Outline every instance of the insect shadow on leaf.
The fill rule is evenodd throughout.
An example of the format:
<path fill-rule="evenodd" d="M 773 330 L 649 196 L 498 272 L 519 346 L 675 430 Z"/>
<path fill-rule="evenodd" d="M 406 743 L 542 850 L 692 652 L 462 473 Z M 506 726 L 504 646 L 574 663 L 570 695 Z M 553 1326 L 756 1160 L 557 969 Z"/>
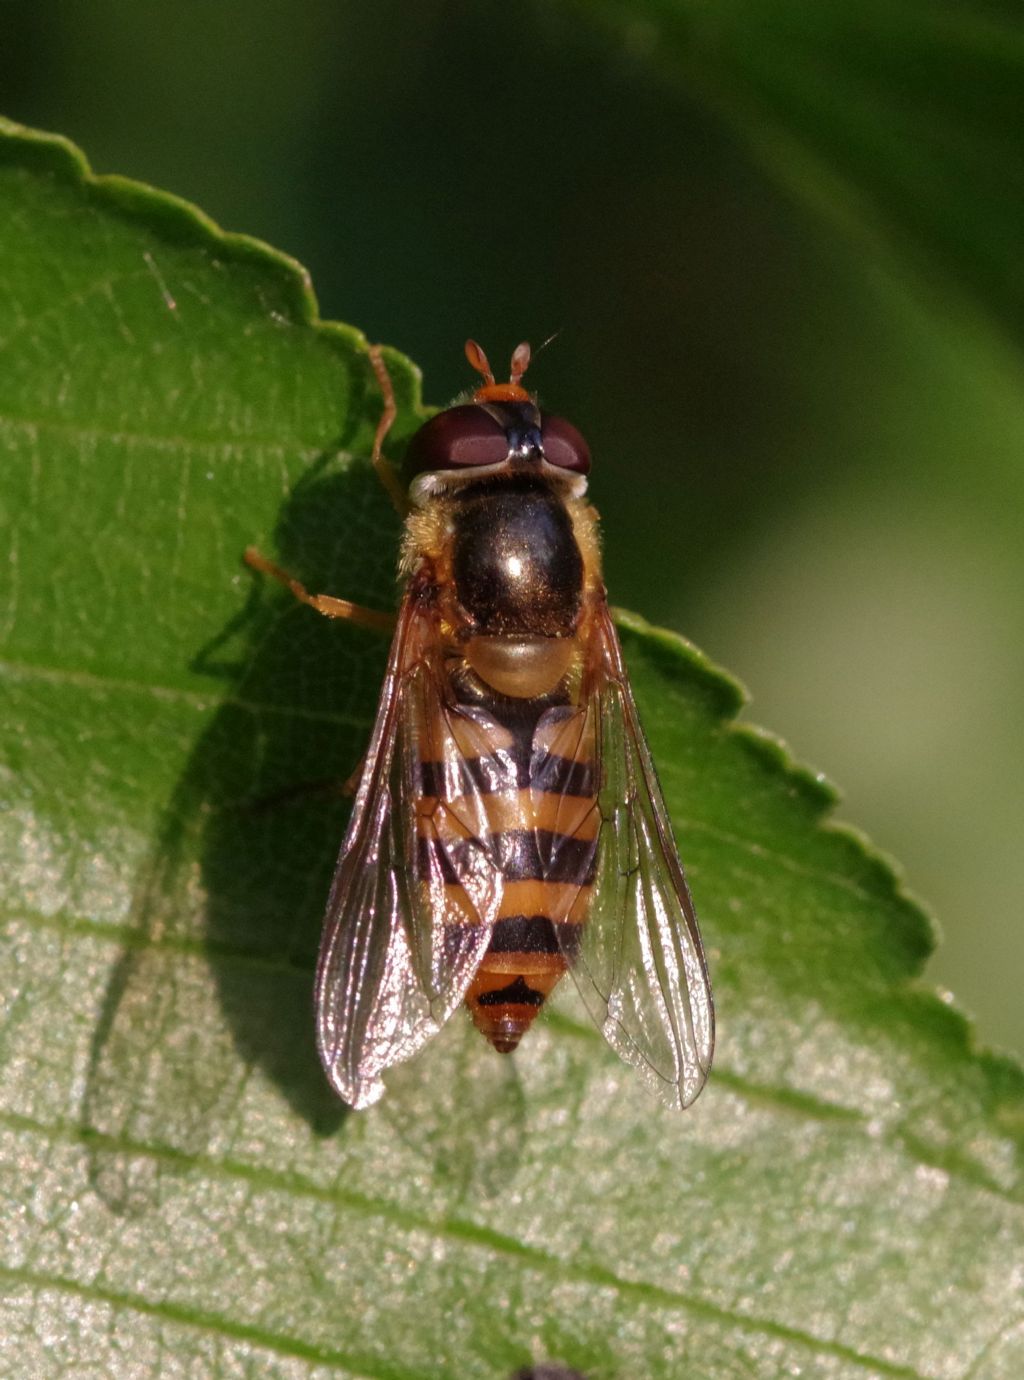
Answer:
<path fill-rule="evenodd" d="M 162 826 L 134 894 L 132 933 L 110 982 L 94 1037 L 81 1120 L 92 1151 L 92 1184 L 112 1208 L 129 1213 L 146 1207 L 167 1175 L 174 1176 L 190 1159 L 229 1145 L 251 1073 L 257 1068 L 281 1090 L 295 1112 L 321 1135 L 336 1130 L 346 1113 L 323 1079 L 312 1038 L 311 987 L 323 907 L 350 804 L 339 789 L 363 754 L 387 646 L 385 639 L 363 629 L 335 627 L 255 579 L 242 610 L 195 655 L 192 668 L 224 682 L 228 690 L 193 750 L 163 814 Z M 397 522 L 375 479 L 337 448 L 323 454 L 296 484 L 278 521 L 275 547 L 319 588 L 370 591 L 382 608 L 393 602 Z M 223 574 L 230 581 L 240 568 L 232 565 Z"/>
<path fill-rule="evenodd" d="M 388 646 L 386 636 L 321 618 L 267 581 L 253 578 L 243 608 L 193 657 L 192 668 L 225 684 L 228 690 L 188 759 L 135 892 L 131 935 L 108 988 L 93 1040 L 81 1121 L 90 1148 L 92 1185 L 112 1209 L 128 1215 L 146 1211 L 196 1157 L 221 1154 L 232 1145 L 253 1071 L 277 1085 L 294 1111 L 320 1136 L 336 1132 L 347 1113 L 326 1081 L 315 1052 L 311 992 L 323 910 L 351 802 L 342 790 L 365 751 Z M 362 465 L 352 465 L 340 447 L 323 454 L 296 484 L 278 520 L 273 549 L 315 589 L 358 595 L 381 610 L 394 604 L 398 523 L 384 490 Z M 487 1048 L 456 1038 L 439 1057 L 454 1063 L 443 1087 L 459 1094 L 460 1115 L 449 1105 L 423 1108 L 422 1094 L 406 1119 L 400 1086 L 389 1116 L 400 1136 L 406 1124 L 429 1173 L 457 1174 L 464 1191 L 496 1193 L 517 1151 L 523 1096 L 512 1068 L 474 1079 L 461 1066 L 487 1056 Z M 422 1070 L 405 1090 L 415 1101 Z"/>
<path fill-rule="evenodd" d="M 480 1038 L 466 1012 L 461 1010 L 448 1024 L 429 1050 L 432 1071 L 430 1105 L 425 1109 L 423 1096 L 424 1068 L 423 1058 L 399 1065 L 388 1076 L 388 1094 L 382 1101 L 378 1112 L 410 1155 L 422 1164 L 426 1172 L 445 1183 L 451 1212 L 464 1203 L 487 1202 L 503 1196 L 523 1157 L 526 1138 L 522 1130 L 526 1115 L 525 1095 L 517 1066 L 513 1060 L 501 1059 Z"/>

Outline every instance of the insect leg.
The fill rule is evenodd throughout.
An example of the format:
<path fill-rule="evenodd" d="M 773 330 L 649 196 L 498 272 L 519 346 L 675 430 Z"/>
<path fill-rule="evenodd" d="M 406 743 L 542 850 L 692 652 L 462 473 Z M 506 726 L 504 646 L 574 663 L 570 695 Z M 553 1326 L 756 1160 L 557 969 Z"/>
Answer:
<path fill-rule="evenodd" d="M 355 798 L 365 770 L 368 753 L 365 752 L 345 782 L 341 784 L 339 793 L 345 798 Z"/>
<path fill-rule="evenodd" d="M 281 808 L 304 803 L 313 798 L 328 800 L 349 799 L 355 793 L 349 789 L 349 780 L 342 781 L 337 778 L 325 778 L 316 780 L 302 781 L 244 800 L 240 807 L 245 813 L 255 815 L 266 814 Z M 361 760 L 356 776 L 356 782 L 364 764 Z"/>
<path fill-rule="evenodd" d="M 244 553 L 244 560 L 251 568 L 268 575 L 290 590 L 294 597 L 328 617 L 348 620 L 360 626 L 388 633 L 393 632 L 396 622 L 396 614 L 369 609 L 347 600 L 323 594 L 310 595 L 302 583 L 250 546 Z"/>
<path fill-rule="evenodd" d="M 375 434 L 372 456 L 372 463 L 381 482 L 400 516 L 404 518 L 409 511 L 409 500 L 394 465 L 383 453 L 383 443 L 397 413 L 394 391 L 379 345 L 370 345 L 368 349 L 369 358 L 382 394 L 384 406 Z"/>

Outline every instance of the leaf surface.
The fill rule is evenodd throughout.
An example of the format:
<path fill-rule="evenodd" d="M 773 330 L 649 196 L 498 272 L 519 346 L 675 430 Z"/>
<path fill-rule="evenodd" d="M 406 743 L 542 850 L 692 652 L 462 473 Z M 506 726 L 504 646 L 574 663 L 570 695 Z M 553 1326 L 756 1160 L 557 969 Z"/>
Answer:
<path fill-rule="evenodd" d="M 380 404 L 359 332 L 319 322 L 303 271 L 265 246 L 223 234 L 191 208 L 144 187 L 92 176 L 64 142 L 3 125 L 0 146 L 0 432 L 7 567 L 3 612 L 2 1029 L 3 1282 L 0 1371 L 27 1375 L 489 1377 L 550 1357 L 598 1376 L 1016 1378 L 1024 1355 L 1021 1071 L 972 1049 L 963 1018 L 914 982 L 931 945 L 929 922 L 861 838 L 823 824 L 833 793 L 767 737 L 733 725 L 740 691 L 685 642 L 622 614 L 624 645 L 710 950 L 721 1037 L 710 1088 L 685 1116 L 662 1110 L 567 1003 L 538 1027 L 513 1062 L 500 1060 L 458 1018 L 417 1061 L 394 1072 L 380 1106 L 352 1116 L 331 1099 L 315 1061 L 308 1004 L 319 920 L 346 808 L 327 786 L 349 775 L 364 746 L 386 649 L 370 633 L 325 622 L 239 566 L 247 543 L 272 549 L 311 586 L 388 607 L 398 526 L 365 460 Z M 422 416 L 415 368 L 389 351 L 401 405 L 396 444 Z"/>

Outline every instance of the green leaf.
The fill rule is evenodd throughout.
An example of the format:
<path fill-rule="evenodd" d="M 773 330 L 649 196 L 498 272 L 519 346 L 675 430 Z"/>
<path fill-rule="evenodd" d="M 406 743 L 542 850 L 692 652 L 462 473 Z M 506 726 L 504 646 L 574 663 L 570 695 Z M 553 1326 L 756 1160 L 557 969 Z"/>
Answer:
<path fill-rule="evenodd" d="M 973 1050 L 963 1018 L 914 982 L 931 944 L 929 925 L 883 861 L 852 833 L 821 824 L 833 794 L 768 738 L 733 724 L 740 691 L 684 642 L 623 614 L 624 644 L 709 944 L 722 1038 L 710 1088 L 685 1116 L 662 1110 L 566 1002 L 505 1062 L 457 1018 L 419 1059 L 395 1071 L 379 1107 L 349 1115 L 329 1095 L 314 1056 L 308 1007 L 315 937 L 346 807 L 301 784 L 347 777 L 363 750 L 385 653 L 372 634 L 321 620 L 239 565 L 247 543 L 272 549 L 312 586 L 387 607 L 398 529 L 366 460 L 380 404 L 359 332 L 319 322 L 303 270 L 262 245 L 223 234 L 191 208 L 142 186 L 92 177 L 67 143 L 5 125 L 0 130 L 0 415 L 9 570 L 3 616 L 2 1033 L 3 1283 L 0 1368 L 17 1375 L 492 1377 L 549 1357 L 602 1377 L 1019 1377 L 1024 1353 L 1021 1283 L 1024 1081 L 1018 1068 Z M 415 369 L 388 352 L 401 403 L 397 443 L 422 416 Z"/>

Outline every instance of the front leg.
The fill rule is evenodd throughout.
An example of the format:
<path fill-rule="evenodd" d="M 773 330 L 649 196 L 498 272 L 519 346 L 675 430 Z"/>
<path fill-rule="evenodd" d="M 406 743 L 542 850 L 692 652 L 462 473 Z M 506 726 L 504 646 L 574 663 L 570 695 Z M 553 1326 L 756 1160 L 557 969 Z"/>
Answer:
<path fill-rule="evenodd" d="M 404 519 L 410 510 L 408 495 L 393 464 L 383 453 L 383 443 L 397 415 L 397 406 L 392 383 L 379 344 L 368 347 L 369 358 L 383 398 L 383 410 L 376 429 L 371 458 L 374 469 L 398 514 Z"/>
<path fill-rule="evenodd" d="M 253 547 L 248 547 L 244 554 L 244 561 L 253 569 L 270 576 L 290 591 L 295 598 L 327 617 L 348 620 L 360 626 L 387 633 L 393 632 L 397 621 L 397 614 L 370 609 L 347 600 L 323 594 L 310 595 L 303 584 L 266 557 Z"/>

